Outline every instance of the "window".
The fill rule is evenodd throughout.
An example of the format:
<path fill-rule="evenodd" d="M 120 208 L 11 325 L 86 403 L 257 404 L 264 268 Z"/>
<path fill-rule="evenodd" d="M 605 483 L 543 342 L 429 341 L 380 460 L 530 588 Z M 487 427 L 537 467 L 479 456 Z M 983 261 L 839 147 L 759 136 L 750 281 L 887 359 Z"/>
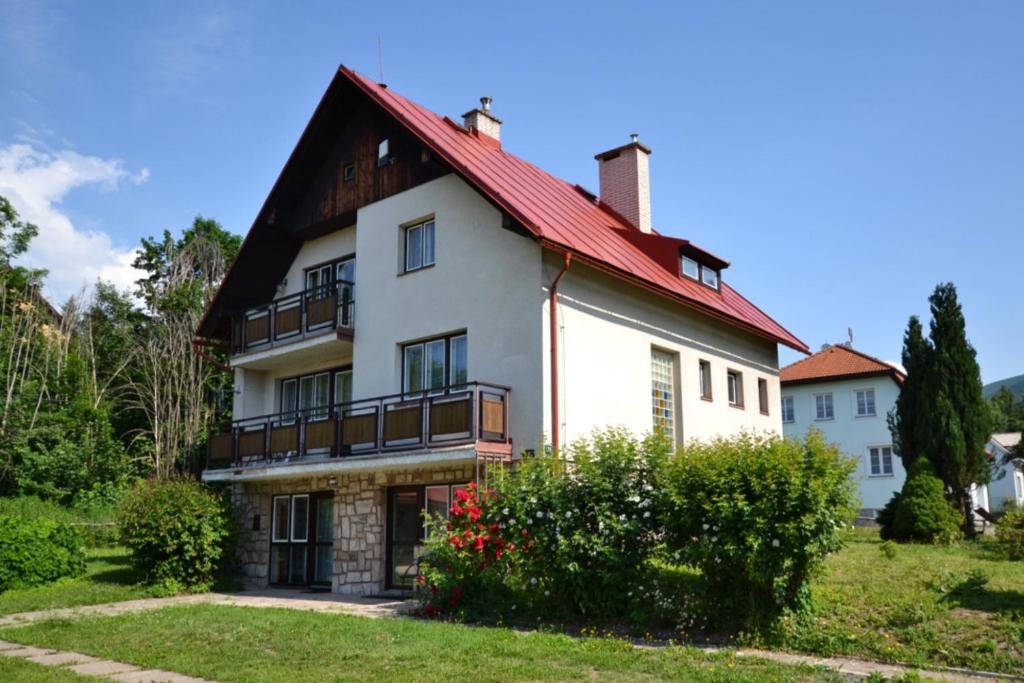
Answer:
<path fill-rule="evenodd" d="M 380 141 L 378 147 L 378 166 L 383 166 L 389 163 L 390 159 L 389 139 L 385 138 Z"/>
<path fill-rule="evenodd" d="M 435 222 L 432 220 L 405 228 L 404 241 L 405 246 L 404 271 L 409 272 L 423 268 L 434 264 L 435 258 L 434 242 Z"/>
<path fill-rule="evenodd" d="M 715 289 L 718 289 L 719 281 L 719 272 L 715 270 L 702 265 L 701 268 L 701 277 L 704 284 Z"/>
<path fill-rule="evenodd" d="M 702 399 L 711 401 L 713 397 L 712 391 L 711 368 L 710 362 L 705 360 L 699 360 L 699 378 L 700 392 Z"/>
<path fill-rule="evenodd" d="M 467 337 L 465 333 L 407 345 L 403 349 L 403 393 L 417 393 L 423 391 L 436 391 L 449 386 L 457 390 L 468 381 L 468 360 Z"/>
<path fill-rule="evenodd" d="M 893 476 L 893 467 L 892 450 L 891 446 L 878 446 L 876 447 L 869 447 L 869 464 L 871 476 Z"/>
<path fill-rule="evenodd" d="M 299 417 L 311 420 L 327 418 L 331 404 L 352 402 L 352 373 L 351 369 L 330 370 L 282 380 L 280 395 L 281 424 L 289 424 Z"/>
<path fill-rule="evenodd" d="M 354 163 L 349 163 L 343 167 L 343 181 L 348 182 L 354 180 L 356 175 L 356 168 Z"/>
<path fill-rule="evenodd" d="M 699 273 L 700 267 L 697 261 L 683 255 L 682 260 L 682 270 L 683 274 L 695 280 L 699 280 Z"/>
<path fill-rule="evenodd" d="M 867 389 L 865 390 L 858 390 L 855 392 L 856 402 L 856 417 L 875 416 L 876 414 L 875 389 Z"/>
<path fill-rule="evenodd" d="M 736 371 L 731 370 L 727 372 L 728 396 L 728 401 L 731 406 L 738 407 L 743 407 L 743 391 L 742 374 Z"/>
<path fill-rule="evenodd" d="M 769 413 L 768 390 L 768 384 L 766 380 L 762 378 L 758 378 L 758 389 L 759 407 L 761 414 L 768 415 Z"/>
<path fill-rule="evenodd" d="M 653 431 L 662 433 L 674 441 L 675 437 L 674 424 L 674 368 L 675 358 L 673 354 L 658 350 L 651 349 L 651 378 Z"/>
<path fill-rule="evenodd" d="M 332 549 L 334 508 L 332 494 L 327 493 L 274 496 L 272 506 L 272 529 L 270 549 L 270 583 L 291 585 L 330 584 L 333 571 L 333 554 Z"/>
<path fill-rule="evenodd" d="M 834 413 L 833 396 L 830 392 L 825 394 L 815 394 L 815 420 L 830 420 L 834 419 Z"/>
<path fill-rule="evenodd" d="M 794 398 L 791 396 L 787 396 L 782 398 L 781 406 L 782 420 L 785 423 L 791 423 L 795 422 L 795 413 Z"/>
<path fill-rule="evenodd" d="M 680 268 L 683 275 L 706 285 L 717 290 L 719 286 L 720 275 L 718 270 L 703 264 L 688 256 L 682 255 Z"/>

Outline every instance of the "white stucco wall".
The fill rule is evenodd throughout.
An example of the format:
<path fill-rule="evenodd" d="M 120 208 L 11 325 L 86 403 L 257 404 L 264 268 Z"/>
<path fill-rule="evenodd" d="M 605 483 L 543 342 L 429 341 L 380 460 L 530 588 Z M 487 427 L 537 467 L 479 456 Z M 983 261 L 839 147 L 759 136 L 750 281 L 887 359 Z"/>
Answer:
<path fill-rule="evenodd" d="M 892 441 L 887 422 L 887 414 L 892 409 L 899 394 L 899 387 L 891 377 L 880 376 L 868 378 L 783 386 L 780 395 L 794 397 L 795 422 L 782 424 L 785 436 L 803 436 L 811 427 L 820 430 L 828 441 L 836 443 L 842 451 L 858 459 L 858 468 L 855 474 L 859 486 L 862 508 L 881 509 L 896 491 L 901 489 L 906 476 L 899 456 L 893 453 L 893 475 L 871 477 L 868 448 L 872 446 L 891 446 Z M 856 417 L 855 390 L 871 388 L 875 389 L 876 415 L 869 417 Z M 834 419 L 821 421 L 815 419 L 815 394 L 833 393 Z"/>
<path fill-rule="evenodd" d="M 355 254 L 357 245 L 356 226 L 350 226 L 343 229 L 309 241 L 304 243 L 291 265 L 283 281 L 279 286 L 280 292 L 277 296 L 285 296 L 302 291 L 305 287 L 305 270 L 314 266 Z"/>
<path fill-rule="evenodd" d="M 541 435 L 541 346 L 539 321 L 542 292 L 540 288 L 541 249 L 535 242 L 501 227 L 501 213 L 456 176 L 447 175 L 358 210 L 356 302 L 353 390 L 356 397 L 394 393 L 401 390 L 401 344 L 464 330 L 468 337 L 468 378 L 511 386 L 510 409 L 511 431 L 516 449 L 531 448 Z M 403 235 L 401 226 L 433 215 L 435 222 L 435 266 L 401 275 Z"/>
<path fill-rule="evenodd" d="M 777 346 L 660 297 L 575 262 L 559 285 L 561 415 L 563 444 L 590 434 L 593 429 L 612 425 L 623 426 L 639 435 L 652 429 L 651 382 L 651 350 L 653 346 L 676 355 L 676 441 L 705 440 L 743 430 L 780 432 Z M 545 434 L 551 434 L 550 418 L 548 304 L 546 297 L 542 319 L 544 332 Z M 739 370 L 743 377 L 744 408 L 728 405 L 727 369 Z M 699 388 L 699 360 L 711 361 L 713 401 L 702 400 Z M 544 281 L 550 283 L 564 264 L 555 254 L 546 255 Z M 769 415 L 761 415 L 758 403 L 758 377 L 767 380 Z"/>

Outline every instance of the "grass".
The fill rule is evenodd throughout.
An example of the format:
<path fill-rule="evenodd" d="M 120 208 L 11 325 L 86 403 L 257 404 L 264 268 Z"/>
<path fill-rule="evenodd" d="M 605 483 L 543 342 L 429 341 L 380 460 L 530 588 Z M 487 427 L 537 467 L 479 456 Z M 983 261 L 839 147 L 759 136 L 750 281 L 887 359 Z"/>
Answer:
<path fill-rule="evenodd" d="M 915 666 L 940 665 L 1017 674 L 1024 670 L 1024 563 L 1002 559 L 991 539 L 949 547 L 922 545 L 883 546 L 875 530 L 855 530 L 846 548 L 827 562 L 827 573 L 812 585 L 815 610 L 811 618 L 788 620 L 767 644 L 796 651 L 827 655 L 841 654 Z"/>
<path fill-rule="evenodd" d="M 83 576 L 63 579 L 42 586 L 9 590 L 0 594 L 0 614 L 7 614 L 45 609 L 113 602 L 148 597 L 148 589 L 141 583 L 129 564 L 129 551 L 124 548 L 88 548 L 86 572 Z"/>
<path fill-rule="evenodd" d="M 706 654 L 687 647 L 636 648 L 615 639 L 574 639 L 564 635 L 409 620 L 378 619 L 280 609 L 190 605 L 118 616 L 52 620 L 0 632 L 2 639 L 83 653 L 230 683 L 240 681 L 256 683 L 287 680 L 293 683 L 332 681 L 450 681 L 471 678 L 475 681 L 560 681 L 600 679 L 615 681 L 655 680 L 704 682 L 841 681 L 839 675 L 804 667 L 785 666 L 726 654 Z"/>
<path fill-rule="evenodd" d="M 33 663 L 17 658 L 4 657 L 0 656 L 0 681 L 16 681 L 20 683 L 85 683 L 90 680 L 95 682 L 95 678 L 89 678 L 64 670 Z"/>

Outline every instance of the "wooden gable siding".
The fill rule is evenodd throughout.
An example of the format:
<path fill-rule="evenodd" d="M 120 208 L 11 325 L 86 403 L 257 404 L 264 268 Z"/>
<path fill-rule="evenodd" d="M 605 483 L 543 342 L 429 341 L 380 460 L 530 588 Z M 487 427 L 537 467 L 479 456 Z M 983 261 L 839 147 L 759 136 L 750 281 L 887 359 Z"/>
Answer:
<path fill-rule="evenodd" d="M 307 190 L 290 218 L 292 230 L 307 239 L 353 223 L 357 209 L 443 175 L 447 170 L 412 136 L 392 124 L 367 105 L 357 108 L 339 133 L 323 163 L 306 181 Z M 390 162 L 378 165 L 378 144 L 385 138 L 389 140 Z M 344 169 L 354 164 L 355 179 L 345 180 Z"/>

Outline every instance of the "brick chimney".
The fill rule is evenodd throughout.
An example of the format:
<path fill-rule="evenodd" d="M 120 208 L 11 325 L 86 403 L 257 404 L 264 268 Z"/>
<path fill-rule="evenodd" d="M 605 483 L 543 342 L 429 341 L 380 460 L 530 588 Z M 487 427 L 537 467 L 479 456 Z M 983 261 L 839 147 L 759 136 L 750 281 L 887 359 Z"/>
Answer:
<path fill-rule="evenodd" d="M 650 149 L 638 141 L 638 134 L 632 133 L 630 143 L 596 155 L 599 167 L 600 193 L 600 200 L 644 233 L 652 232 L 651 220 L 649 166 Z"/>
<path fill-rule="evenodd" d="M 486 96 L 480 98 L 481 106 L 473 109 L 463 114 L 464 126 L 472 132 L 476 132 L 479 135 L 488 137 L 500 143 L 500 131 L 502 121 L 493 115 L 491 111 L 492 98 Z"/>

